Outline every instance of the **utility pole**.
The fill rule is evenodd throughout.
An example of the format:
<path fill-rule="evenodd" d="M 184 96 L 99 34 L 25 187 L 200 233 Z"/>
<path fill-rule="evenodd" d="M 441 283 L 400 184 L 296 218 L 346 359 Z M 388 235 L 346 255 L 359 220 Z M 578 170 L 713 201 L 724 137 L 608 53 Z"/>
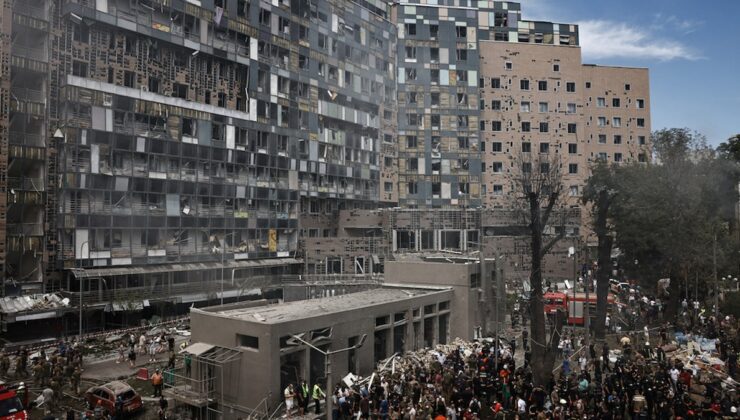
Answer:
<path fill-rule="evenodd" d="M 714 233 L 713 240 L 713 273 L 715 286 L 714 307 L 714 311 L 715 321 L 718 320 L 719 314 L 719 290 L 720 290 L 718 277 L 717 270 L 717 240 L 716 233 Z"/>
<path fill-rule="evenodd" d="M 588 348 L 590 340 L 590 308 L 589 289 L 591 281 L 591 270 L 587 270 L 584 274 L 585 303 L 584 308 L 584 315 L 585 337 L 585 344 Z M 586 255 L 586 261 L 589 261 L 588 255 Z M 584 254 L 586 254 L 586 250 L 584 246 Z"/>
<path fill-rule="evenodd" d="M 327 420 L 332 419 L 333 401 L 332 402 L 333 395 L 333 383 L 331 371 L 331 356 L 338 353 L 359 349 L 364 343 L 367 337 L 367 334 L 363 334 L 358 343 L 353 346 L 333 351 L 326 351 L 322 350 L 301 338 L 295 335 L 292 335 L 293 338 L 299 341 L 322 354 L 325 356 L 326 393 L 326 416 Z"/>

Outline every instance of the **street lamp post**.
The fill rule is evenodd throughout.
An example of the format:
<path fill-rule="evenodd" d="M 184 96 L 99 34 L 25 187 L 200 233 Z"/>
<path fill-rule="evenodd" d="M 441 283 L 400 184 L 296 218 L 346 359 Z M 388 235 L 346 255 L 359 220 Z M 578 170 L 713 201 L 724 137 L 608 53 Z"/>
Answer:
<path fill-rule="evenodd" d="M 368 335 L 364 333 L 358 343 L 353 346 L 333 351 L 324 351 L 304 340 L 296 335 L 292 335 L 292 337 L 313 349 L 324 355 L 325 359 L 326 392 L 327 401 L 326 402 L 326 413 L 327 419 L 331 419 L 332 415 L 333 403 L 332 399 L 333 395 L 333 387 L 331 371 L 331 356 L 338 353 L 359 349 L 364 343 Z"/>
<path fill-rule="evenodd" d="M 221 257 L 221 289 L 220 304 L 223 305 L 224 303 L 224 269 L 225 261 L 226 239 L 229 236 L 233 236 L 234 232 L 229 233 L 224 235 L 223 239 Z M 233 271 L 232 273 L 232 281 L 233 279 Z"/>
<path fill-rule="evenodd" d="M 83 326 L 83 279 L 81 276 L 79 279 L 79 339 L 80 343 L 82 340 Z M 88 252 L 89 250 L 89 240 L 85 240 L 87 241 L 82 242 L 80 246 L 80 254 L 78 259 L 80 260 L 79 265 L 81 270 L 82 266 L 82 261 L 81 263 L 83 249 L 85 245 L 88 245 Z"/>

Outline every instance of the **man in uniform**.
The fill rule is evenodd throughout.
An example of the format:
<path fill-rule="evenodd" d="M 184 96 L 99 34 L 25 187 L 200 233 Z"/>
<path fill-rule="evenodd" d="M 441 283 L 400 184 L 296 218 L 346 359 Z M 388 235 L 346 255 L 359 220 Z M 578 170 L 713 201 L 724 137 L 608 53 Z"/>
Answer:
<path fill-rule="evenodd" d="M 72 388 L 75 393 L 79 395 L 80 391 L 79 387 L 81 379 L 81 370 L 79 366 L 76 366 L 71 376 L 71 382 Z"/>
<path fill-rule="evenodd" d="M 44 365 L 43 367 L 44 361 L 40 358 L 33 366 L 32 368 L 34 385 L 36 387 L 40 387 L 42 383 L 43 372 L 44 370 Z"/>
<path fill-rule="evenodd" d="M 3 351 L 4 352 L 0 352 L 0 376 L 3 377 L 7 377 L 7 373 L 10 367 L 10 360 L 7 354 Z"/>
<path fill-rule="evenodd" d="M 321 388 L 318 383 L 315 383 L 312 390 L 312 396 L 315 406 L 315 414 L 320 414 L 320 403 L 322 399 L 326 396 L 324 392 Z"/>

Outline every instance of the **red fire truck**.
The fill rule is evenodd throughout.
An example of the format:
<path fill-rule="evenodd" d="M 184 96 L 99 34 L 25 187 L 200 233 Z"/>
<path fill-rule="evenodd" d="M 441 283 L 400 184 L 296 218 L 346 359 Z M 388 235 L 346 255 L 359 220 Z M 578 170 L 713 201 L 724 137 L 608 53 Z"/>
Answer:
<path fill-rule="evenodd" d="M 548 292 L 543 295 L 545 314 L 553 314 L 559 309 L 563 310 L 567 315 L 567 324 L 583 325 L 585 320 L 584 313 L 585 305 L 589 304 L 589 313 L 592 318 L 596 312 L 596 293 L 590 293 L 587 300 L 585 293 Z M 611 309 L 616 302 L 614 295 L 609 294 L 607 300 L 607 311 L 611 313 Z"/>
<path fill-rule="evenodd" d="M 27 390 L 23 384 L 13 386 L 5 384 L 0 381 L 0 420 L 24 420 L 29 419 L 29 415 L 26 409 L 28 405 L 28 397 Z"/>

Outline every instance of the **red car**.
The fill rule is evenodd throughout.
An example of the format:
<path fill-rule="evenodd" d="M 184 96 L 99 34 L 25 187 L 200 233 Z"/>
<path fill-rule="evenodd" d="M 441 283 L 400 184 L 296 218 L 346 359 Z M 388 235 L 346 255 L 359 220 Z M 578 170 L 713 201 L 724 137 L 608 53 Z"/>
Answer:
<path fill-rule="evenodd" d="M 85 398 L 90 409 L 94 409 L 99 403 L 110 413 L 115 415 L 122 414 L 128 414 L 136 412 L 143 408 L 143 404 L 140 396 L 126 383 L 119 381 L 113 381 L 102 385 L 89 388 L 86 393 Z M 116 413 L 116 402 L 119 395 L 123 401 L 123 413 Z"/>

